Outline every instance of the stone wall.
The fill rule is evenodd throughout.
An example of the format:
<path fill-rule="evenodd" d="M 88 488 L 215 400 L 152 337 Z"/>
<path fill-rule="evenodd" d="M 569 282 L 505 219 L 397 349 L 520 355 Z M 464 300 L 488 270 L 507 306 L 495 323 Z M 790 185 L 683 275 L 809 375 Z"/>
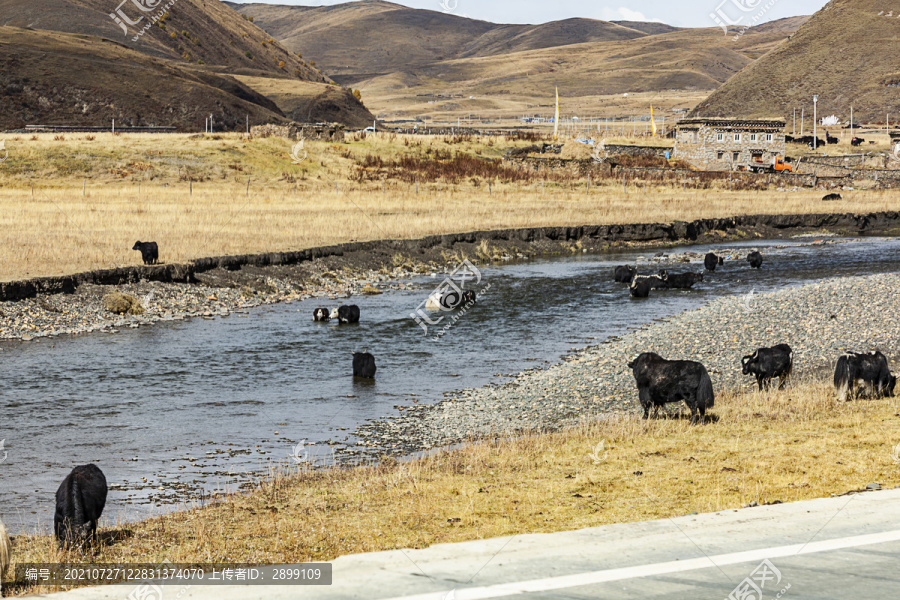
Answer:
<path fill-rule="evenodd" d="M 338 123 L 315 124 L 291 122 L 283 125 L 273 123 L 251 127 L 251 133 L 252 137 L 267 137 L 274 136 L 296 141 L 300 139 L 311 140 L 320 140 L 338 142 L 343 142 L 345 130 L 343 125 Z"/>

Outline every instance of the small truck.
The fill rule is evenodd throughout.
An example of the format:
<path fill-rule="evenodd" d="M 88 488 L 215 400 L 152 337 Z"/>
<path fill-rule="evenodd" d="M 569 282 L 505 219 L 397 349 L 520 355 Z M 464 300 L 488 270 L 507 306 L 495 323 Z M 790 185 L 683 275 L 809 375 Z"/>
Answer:
<path fill-rule="evenodd" d="M 778 173 L 783 172 L 793 172 L 793 166 L 785 163 L 783 157 L 777 155 L 771 163 L 765 163 L 761 161 L 755 161 L 748 163 L 741 164 L 735 166 L 740 170 L 761 173 L 770 173 L 774 172 Z"/>

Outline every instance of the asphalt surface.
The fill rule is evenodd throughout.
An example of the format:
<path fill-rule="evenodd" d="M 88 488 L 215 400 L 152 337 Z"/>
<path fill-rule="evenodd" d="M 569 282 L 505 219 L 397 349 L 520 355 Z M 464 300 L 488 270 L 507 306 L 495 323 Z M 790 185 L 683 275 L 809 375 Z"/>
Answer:
<path fill-rule="evenodd" d="M 69 600 L 121 599 L 136 600 L 239 600 L 299 598 L 320 600 L 469 600 L 514 597 L 526 599 L 672 599 L 699 598 L 715 600 L 900 598 L 900 488 L 787 504 L 723 511 L 641 523 L 619 524 L 569 532 L 528 535 L 342 557 L 333 562 L 333 584 L 328 586 L 137 586 L 133 584 L 81 589 L 45 597 Z"/>

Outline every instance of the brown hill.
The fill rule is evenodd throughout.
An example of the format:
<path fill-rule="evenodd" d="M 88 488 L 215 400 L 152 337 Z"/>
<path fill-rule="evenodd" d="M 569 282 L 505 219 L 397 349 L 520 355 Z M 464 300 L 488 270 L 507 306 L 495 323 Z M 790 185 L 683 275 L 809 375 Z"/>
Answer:
<path fill-rule="evenodd" d="M 812 113 L 814 93 L 819 96 L 818 106 L 820 116 L 835 114 L 849 120 L 851 104 L 856 120 L 862 122 L 884 122 L 887 113 L 900 114 L 900 63 L 896 60 L 900 52 L 900 19 L 895 11 L 886 10 L 886 3 L 879 0 L 833 0 L 814 15 L 788 40 L 737 74 L 693 111 L 693 116 L 729 116 L 738 115 L 747 117 L 778 116 L 792 118 L 794 108 L 805 108 L 807 116 Z"/>
<path fill-rule="evenodd" d="M 492 56 L 579 43 L 635 39 L 646 36 L 645 32 L 608 22 L 589 19 L 570 19 L 538 25 L 502 25 L 429 10 L 414 9 L 379 0 L 367 0 L 331 6 L 306 7 L 259 4 L 229 4 L 234 9 L 253 18 L 255 22 L 290 49 L 313 59 L 337 80 L 348 83 L 376 75 L 412 70 L 431 63 L 462 58 Z"/>
<path fill-rule="evenodd" d="M 142 13 L 132 1 L 120 5 L 125 18 L 138 23 L 130 26 L 121 17 L 125 30 L 109 16 L 116 10 L 116 2 L 109 0 L 0 0 L 0 25 L 23 27 L 97 36 L 115 41 L 141 52 L 163 58 L 170 58 L 187 63 L 224 66 L 233 69 L 262 69 L 276 76 L 295 77 L 303 80 L 326 82 L 328 77 L 276 42 L 271 36 L 218 0 L 178 0 L 164 13 L 163 8 L 169 3 L 164 0 L 138 0 L 142 5 L 152 9 Z M 165 15 L 154 23 L 154 18 Z"/>
<path fill-rule="evenodd" d="M 91 36 L 45 31 L 38 31 L 0 26 L 0 129 L 20 128 L 26 124 L 107 125 L 114 119 L 121 126 L 175 126 L 184 130 L 197 130 L 203 127 L 204 119 L 212 113 L 218 128 L 242 130 L 248 115 L 253 122 L 279 121 L 285 118 L 276 104 L 233 78 L 147 56 L 111 41 Z"/>

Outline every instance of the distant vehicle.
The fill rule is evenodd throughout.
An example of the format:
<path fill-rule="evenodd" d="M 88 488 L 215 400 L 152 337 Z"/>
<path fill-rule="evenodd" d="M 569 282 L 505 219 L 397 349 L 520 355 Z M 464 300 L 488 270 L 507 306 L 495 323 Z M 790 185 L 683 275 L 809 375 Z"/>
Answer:
<path fill-rule="evenodd" d="M 754 161 L 746 164 L 736 165 L 740 170 L 762 173 L 771 172 L 793 172 L 793 166 L 785 163 L 783 158 L 780 156 L 776 156 L 773 162 L 767 164 L 760 161 Z"/>
<path fill-rule="evenodd" d="M 369 126 L 362 130 L 364 132 L 375 132 L 377 131 L 375 127 L 373 126 Z"/>

